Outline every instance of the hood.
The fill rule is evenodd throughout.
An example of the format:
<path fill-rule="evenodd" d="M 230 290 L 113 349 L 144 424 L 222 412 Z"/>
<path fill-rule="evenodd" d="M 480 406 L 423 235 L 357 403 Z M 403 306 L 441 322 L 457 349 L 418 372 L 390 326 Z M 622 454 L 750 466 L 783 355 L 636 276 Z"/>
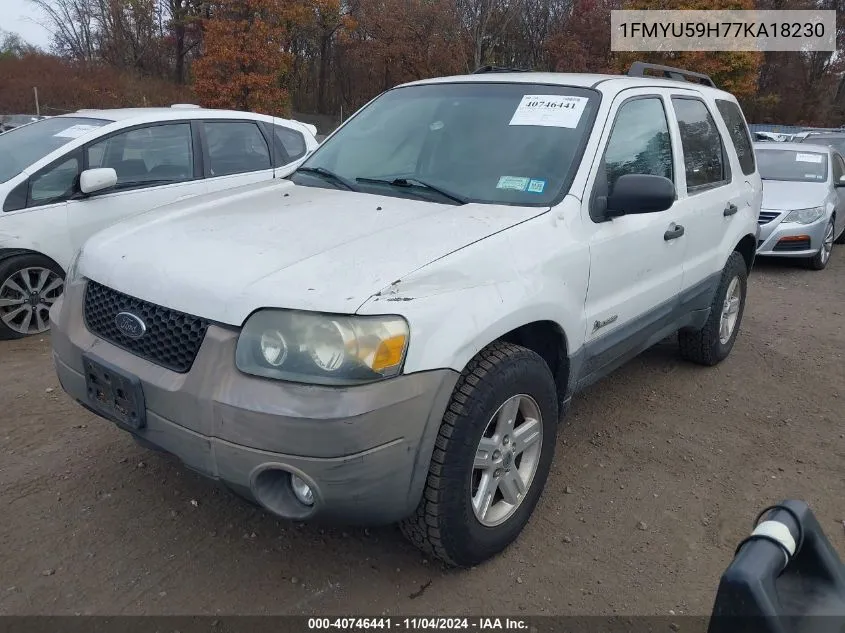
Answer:
<path fill-rule="evenodd" d="M 395 281 L 437 259 L 506 228 L 546 212 L 548 208 L 471 204 L 457 206 L 345 191 L 297 186 L 285 180 L 195 198 L 161 208 L 115 225 L 95 235 L 85 245 L 78 263 L 79 274 L 138 298 L 225 324 L 240 325 L 251 312 L 264 306 L 353 314 L 368 298 Z"/>
<path fill-rule="evenodd" d="M 763 191 L 762 208 L 773 210 L 787 210 L 809 208 L 822 205 L 825 201 L 829 188 L 829 184 L 812 182 L 796 182 L 769 180 L 763 180 Z"/>

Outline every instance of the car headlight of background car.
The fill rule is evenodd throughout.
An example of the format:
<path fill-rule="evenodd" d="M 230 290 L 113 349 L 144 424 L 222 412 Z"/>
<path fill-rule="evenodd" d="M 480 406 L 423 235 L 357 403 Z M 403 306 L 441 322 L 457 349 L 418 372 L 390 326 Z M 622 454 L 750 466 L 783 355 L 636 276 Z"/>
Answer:
<path fill-rule="evenodd" d="M 236 366 L 244 373 L 287 381 L 326 385 L 350 385 L 377 381 L 395 376 L 400 373 L 408 347 L 409 331 L 407 322 L 400 316 L 346 316 L 277 309 L 263 309 L 248 318 L 239 337 L 236 349 Z"/>
<path fill-rule="evenodd" d="M 802 224 L 810 224 L 819 220 L 824 215 L 825 211 L 824 207 L 812 207 L 814 208 L 797 209 L 790 212 L 783 221 L 786 222 L 792 222 Z"/>

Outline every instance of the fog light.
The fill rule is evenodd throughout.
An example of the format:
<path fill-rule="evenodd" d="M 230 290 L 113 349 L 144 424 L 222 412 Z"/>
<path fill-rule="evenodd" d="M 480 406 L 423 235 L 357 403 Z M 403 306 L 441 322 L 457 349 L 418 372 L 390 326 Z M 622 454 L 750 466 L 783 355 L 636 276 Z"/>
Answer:
<path fill-rule="evenodd" d="M 308 506 L 312 506 L 314 502 L 312 488 L 296 475 L 291 475 L 291 485 L 296 498 L 302 503 Z"/>

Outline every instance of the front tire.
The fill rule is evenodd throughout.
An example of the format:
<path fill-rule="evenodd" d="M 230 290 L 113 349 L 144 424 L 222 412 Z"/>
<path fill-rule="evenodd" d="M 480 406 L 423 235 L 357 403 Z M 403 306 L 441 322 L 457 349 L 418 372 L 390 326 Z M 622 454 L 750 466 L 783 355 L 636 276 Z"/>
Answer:
<path fill-rule="evenodd" d="M 835 244 L 840 245 L 845 244 L 845 229 L 844 227 L 842 231 L 836 240 L 834 242 Z"/>
<path fill-rule="evenodd" d="M 545 485 L 553 458 L 558 421 L 558 407 L 555 383 L 550 369 L 539 355 L 527 349 L 508 343 L 496 342 L 482 350 L 468 365 L 459 378 L 437 436 L 423 495 L 415 513 L 400 524 L 403 534 L 420 549 L 454 567 L 466 567 L 478 564 L 501 552 L 516 539 L 529 520 Z"/>
<path fill-rule="evenodd" d="M 33 253 L 11 257 L 0 261 L 0 340 L 18 339 L 33 335 L 42 334 L 49 330 L 49 309 L 62 293 L 64 281 L 64 272 L 51 260 L 41 255 Z"/>
<path fill-rule="evenodd" d="M 739 331 L 746 300 L 748 271 L 743 257 L 739 252 L 733 251 L 722 271 L 720 282 L 711 305 L 710 314 L 703 328 L 699 330 L 681 330 L 678 335 L 681 356 L 685 359 L 706 366 L 712 366 L 721 362 L 730 354 Z"/>
<path fill-rule="evenodd" d="M 832 218 L 826 228 L 822 245 L 817 254 L 808 260 L 808 267 L 814 270 L 824 270 L 829 262 L 834 242 L 834 234 L 835 230 L 834 219 Z"/>

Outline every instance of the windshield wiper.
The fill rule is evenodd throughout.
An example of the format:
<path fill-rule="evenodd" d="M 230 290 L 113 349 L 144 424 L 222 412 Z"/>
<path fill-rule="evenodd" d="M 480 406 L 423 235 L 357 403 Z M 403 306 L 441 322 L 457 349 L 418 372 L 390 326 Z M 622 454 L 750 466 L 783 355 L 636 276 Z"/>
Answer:
<path fill-rule="evenodd" d="M 358 191 L 358 189 L 348 180 L 331 171 L 321 167 L 299 167 L 294 173 L 300 172 L 314 174 L 321 176 L 326 180 L 341 184 L 345 188 L 351 191 Z"/>
<path fill-rule="evenodd" d="M 407 188 L 418 187 L 432 191 L 460 205 L 468 204 L 469 200 L 464 197 L 437 187 L 426 182 L 415 178 L 399 177 L 391 179 L 387 178 L 374 178 L 358 177 L 355 182 L 362 183 L 385 184 L 396 187 Z"/>

